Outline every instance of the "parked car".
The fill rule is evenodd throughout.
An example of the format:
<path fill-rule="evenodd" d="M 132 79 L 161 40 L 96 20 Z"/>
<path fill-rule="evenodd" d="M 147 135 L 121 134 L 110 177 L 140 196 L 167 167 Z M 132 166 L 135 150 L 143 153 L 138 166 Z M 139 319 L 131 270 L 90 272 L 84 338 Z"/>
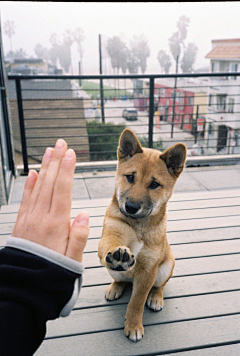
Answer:
<path fill-rule="evenodd" d="M 137 110 L 134 108 L 125 108 L 122 113 L 122 116 L 127 120 L 137 120 L 138 116 Z"/>

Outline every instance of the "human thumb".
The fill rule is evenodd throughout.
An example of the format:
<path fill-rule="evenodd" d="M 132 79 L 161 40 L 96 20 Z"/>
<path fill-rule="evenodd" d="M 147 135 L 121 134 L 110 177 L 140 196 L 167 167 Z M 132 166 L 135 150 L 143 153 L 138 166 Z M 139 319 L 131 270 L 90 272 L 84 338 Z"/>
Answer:
<path fill-rule="evenodd" d="M 66 252 L 66 256 L 78 261 L 78 262 L 82 262 L 82 258 L 84 249 L 88 238 L 89 232 L 89 217 L 88 213 L 84 212 L 82 212 L 74 219 L 70 232 L 68 246 Z"/>

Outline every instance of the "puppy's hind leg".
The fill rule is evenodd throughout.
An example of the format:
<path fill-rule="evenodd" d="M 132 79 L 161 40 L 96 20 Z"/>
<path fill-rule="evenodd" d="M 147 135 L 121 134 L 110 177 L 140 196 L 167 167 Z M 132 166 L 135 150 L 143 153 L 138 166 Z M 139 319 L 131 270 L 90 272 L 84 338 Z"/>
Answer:
<path fill-rule="evenodd" d="M 147 300 L 147 307 L 152 310 L 157 311 L 161 311 L 164 305 L 163 295 L 163 291 L 164 287 L 152 287 Z"/>
<path fill-rule="evenodd" d="M 110 301 L 115 300 L 121 297 L 122 294 L 127 283 L 123 282 L 119 282 L 113 281 L 110 286 L 106 289 L 105 294 L 105 296 L 106 300 Z"/>

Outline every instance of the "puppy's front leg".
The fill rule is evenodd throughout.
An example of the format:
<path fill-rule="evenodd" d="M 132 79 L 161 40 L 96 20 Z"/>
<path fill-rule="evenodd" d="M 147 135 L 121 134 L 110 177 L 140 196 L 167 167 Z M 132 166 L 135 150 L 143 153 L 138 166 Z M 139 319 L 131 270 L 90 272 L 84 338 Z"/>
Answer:
<path fill-rule="evenodd" d="M 147 272 L 143 270 L 141 266 L 135 266 L 138 267 L 139 273 L 136 273 L 134 277 L 133 288 L 132 295 L 130 300 L 128 306 L 125 319 L 125 335 L 132 341 L 136 342 L 142 339 L 144 333 L 144 329 L 142 323 L 142 318 L 145 304 L 149 293 L 154 283 L 157 273 L 157 267 Z"/>

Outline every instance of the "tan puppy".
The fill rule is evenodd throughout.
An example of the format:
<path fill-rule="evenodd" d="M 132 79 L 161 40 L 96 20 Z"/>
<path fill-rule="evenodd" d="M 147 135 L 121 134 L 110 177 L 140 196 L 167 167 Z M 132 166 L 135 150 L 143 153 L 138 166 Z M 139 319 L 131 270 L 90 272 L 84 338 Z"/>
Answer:
<path fill-rule="evenodd" d="M 181 143 L 174 145 L 163 153 L 152 149 L 142 148 L 138 139 L 131 130 L 125 129 L 120 138 L 118 150 L 118 164 L 115 181 L 115 191 L 111 203 L 107 209 L 104 221 L 102 236 L 99 244 L 98 253 L 101 262 L 108 270 L 114 281 L 107 289 L 105 295 L 109 301 L 119 298 L 122 294 L 126 283 L 133 282 L 132 294 L 127 309 L 125 323 L 125 335 L 135 342 L 141 339 L 144 333 L 142 318 L 145 302 L 150 309 L 157 311 L 163 309 L 163 287 L 172 276 L 175 260 L 166 236 L 167 218 L 167 203 L 172 194 L 175 183 L 183 170 L 186 158 L 186 146 Z"/>

